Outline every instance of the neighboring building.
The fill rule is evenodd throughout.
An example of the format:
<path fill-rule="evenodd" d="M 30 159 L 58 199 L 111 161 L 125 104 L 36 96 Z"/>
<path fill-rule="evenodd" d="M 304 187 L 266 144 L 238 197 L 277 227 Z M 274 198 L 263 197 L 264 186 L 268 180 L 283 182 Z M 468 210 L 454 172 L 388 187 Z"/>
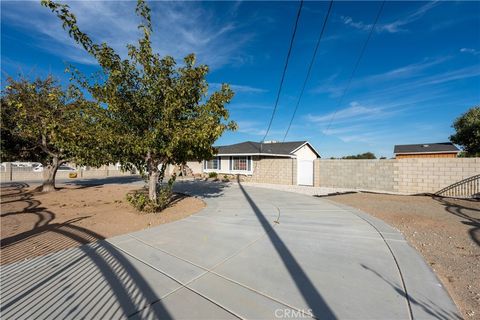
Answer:
<path fill-rule="evenodd" d="M 301 184 L 304 185 L 313 185 L 313 161 L 321 156 L 318 153 L 309 142 L 305 141 L 285 142 L 274 142 L 274 141 L 262 143 L 248 141 L 241 143 L 217 147 L 218 153 L 213 159 L 203 161 L 202 173 L 215 172 L 219 174 L 232 175 L 241 174 L 247 180 L 252 181 L 270 183 Z M 289 170 L 280 169 L 287 167 Z M 188 163 L 189 167 L 194 164 Z"/>
<path fill-rule="evenodd" d="M 455 158 L 460 151 L 453 143 L 449 142 L 442 143 L 419 144 L 405 145 L 394 145 L 394 153 L 396 159 L 411 158 Z"/>

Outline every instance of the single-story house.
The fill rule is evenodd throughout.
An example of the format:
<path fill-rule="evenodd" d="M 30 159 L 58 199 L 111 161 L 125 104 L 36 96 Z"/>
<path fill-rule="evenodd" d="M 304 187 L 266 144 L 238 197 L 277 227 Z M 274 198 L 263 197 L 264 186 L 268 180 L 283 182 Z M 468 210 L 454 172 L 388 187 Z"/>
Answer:
<path fill-rule="evenodd" d="M 313 185 L 313 172 L 314 160 L 321 157 L 315 149 L 308 141 L 278 142 L 272 141 L 267 141 L 263 143 L 248 141 L 235 144 L 215 147 L 219 151 L 213 159 L 203 161 L 202 166 L 202 173 L 206 173 L 215 172 L 220 175 L 241 175 L 244 180 L 250 181 L 270 183 L 290 184 Z"/>
<path fill-rule="evenodd" d="M 453 143 L 449 142 L 442 143 L 415 144 L 407 145 L 394 145 L 394 152 L 396 159 L 411 158 L 455 158 L 460 151 Z"/>

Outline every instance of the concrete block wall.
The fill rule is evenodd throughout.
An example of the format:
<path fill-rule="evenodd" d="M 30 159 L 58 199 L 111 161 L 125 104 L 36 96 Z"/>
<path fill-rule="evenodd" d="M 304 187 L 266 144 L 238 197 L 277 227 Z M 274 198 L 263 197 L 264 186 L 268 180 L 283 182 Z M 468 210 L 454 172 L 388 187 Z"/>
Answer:
<path fill-rule="evenodd" d="M 314 165 L 314 186 L 344 188 L 371 190 L 395 191 L 394 186 L 394 164 L 396 160 L 338 160 L 316 159 Z"/>
<path fill-rule="evenodd" d="M 12 182 L 31 181 L 39 181 L 43 180 L 43 173 L 23 170 L 14 170 L 10 171 L 4 171 L 0 173 L 0 182 L 7 182 L 14 181 Z M 119 170 L 115 169 L 92 169 L 88 170 L 76 170 L 77 178 L 81 178 L 85 179 L 92 178 L 103 178 L 107 177 L 128 176 L 133 175 L 129 172 L 123 172 Z M 56 179 L 69 179 L 73 180 L 76 178 L 69 178 L 69 172 L 61 171 L 57 172 Z"/>
<path fill-rule="evenodd" d="M 480 158 L 418 158 L 416 159 L 369 160 L 340 160 L 318 159 L 314 161 L 314 186 L 404 193 L 408 194 L 423 193 L 433 193 L 469 177 L 480 174 Z M 243 176 L 242 180 L 261 183 L 296 185 L 297 181 L 297 159 L 283 159 L 275 158 L 253 157 L 253 176 Z M 1 182 L 16 181 L 42 180 L 42 173 L 22 170 L 0 172 Z M 123 172 L 113 167 L 104 167 L 99 169 L 81 170 L 77 171 L 79 178 L 102 178 L 102 177 L 131 175 L 131 172 Z M 57 172 L 57 179 L 63 179 L 68 178 L 68 172 Z M 200 163 L 196 170 L 201 169 Z"/>
<path fill-rule="evenodd" d="M 425 193 L 433 193 L 469 177 L 480 174 L 480 158 L 411 158 L 409 159 L 377 160 L 325 160 L 321 159 L 315 160 L 314 169 L 314 185 L 321 187 L 330 187 L 365 190 L 395 192 L 408 194 Z"/>
<path fill-rule="evenodd" d="M 416 159 L 403 159 L 395 160 L 394 167 L 394 176 L 395 182 L 394 191 L 402 193 L 433 193 L 451 185 L 464 179 L 480 174 L 480 158 L 418 158 Z"/>
<path fill-rule="evenodd" d="M 253 162 L 253 175 L 244 177 L 244 181 L 263 183 L 279 184 L 292 185 L 296 185 L 296 175 L 297 171 L 296 166 L 297 164 L 295 159 L 288 158 L 282 159 L 277 158 L 255 157 L 252 158 Z"/>

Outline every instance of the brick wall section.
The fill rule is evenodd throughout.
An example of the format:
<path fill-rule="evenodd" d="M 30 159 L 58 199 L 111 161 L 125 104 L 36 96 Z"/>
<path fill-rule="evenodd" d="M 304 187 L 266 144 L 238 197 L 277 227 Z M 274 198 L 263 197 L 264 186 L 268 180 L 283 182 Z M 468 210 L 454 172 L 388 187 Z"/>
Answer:
<path fill-rule="evenodd" d="M 478 174 L 480 174 L 480 158 L 419 158 L 415 159 L 403 159 L 395 160 L 394 167 L 395 167 L 394 174 L 395 186 L 394 191 L 402 193 L 433 193 L 462 180 Z"/>
<path fill-rule="evenodd" d="M 317 159 L 314 165 L 314 186 L 358 189 L 373 190 L 394 191 L 394 164 L 396 160 L 329 160 Z"/>
<path fill-rule="evenodd" d="M 253 182 L 277 184 L 294 185 L 296 184 L 296 160 L 288 158 L 284 159 L 274 158 L 257 157 L 253 157 L 253 176 L 247 176 L 243 178 L 246 181 Z"/>

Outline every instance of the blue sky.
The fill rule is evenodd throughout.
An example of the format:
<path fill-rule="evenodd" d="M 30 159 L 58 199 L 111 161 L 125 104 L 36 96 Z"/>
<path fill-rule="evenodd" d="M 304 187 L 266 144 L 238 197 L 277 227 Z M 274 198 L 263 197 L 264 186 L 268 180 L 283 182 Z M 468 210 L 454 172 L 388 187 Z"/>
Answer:
<path fill-rule="evenodd" d="M 323 157 L 340 156 L 371 151 L 380 156 L 391 157 L 394 144 L 444 142 L 453 132 L 451 125 L 454 119 L 472 106 L 480 104 L 480 2 L 387 2 L 349 89 L 340 105 L 339 101 L 381 2 L 335 2 L 310 78 L 287 140 L 309 140 Z M 239 131 L 225 133 L 217 144 L 229 144 L 247 140 L 260 141 L 264 136 L 273 108 L 299 2 L 151 2 L 154 30 L 154 48 L 162 55 L 169 54 L 179 59 L 191 52 L 197 53 L 198 61 L 212 67 L 208 79 L 214 89 L 221 82 L 231 83 L 236 95 L 229 107 L 231 118 L 239 124 Z M 96 71 L 95 62 L 67 36 L 57 18 L 37 2 L 1 1 L 1 61 L 2 77 L 22 73 L 43 76 L 50 72 L 64 81 L 69 78 L 64 72 L 66 64 L 74 64 L 85 72 Z M 303 7 L 283 90 L 268 140 L 282 140 L 294 109 L 328 5 L 325 1 L 306 1 Z M 105 41 L 125 56 L 127 43 L 134 43 L 138 36 L 138 20 L 134 12 L 135 2 L 119 1 L 68 2 L 78 19 L 80 27 L 96 41 Z"/>

